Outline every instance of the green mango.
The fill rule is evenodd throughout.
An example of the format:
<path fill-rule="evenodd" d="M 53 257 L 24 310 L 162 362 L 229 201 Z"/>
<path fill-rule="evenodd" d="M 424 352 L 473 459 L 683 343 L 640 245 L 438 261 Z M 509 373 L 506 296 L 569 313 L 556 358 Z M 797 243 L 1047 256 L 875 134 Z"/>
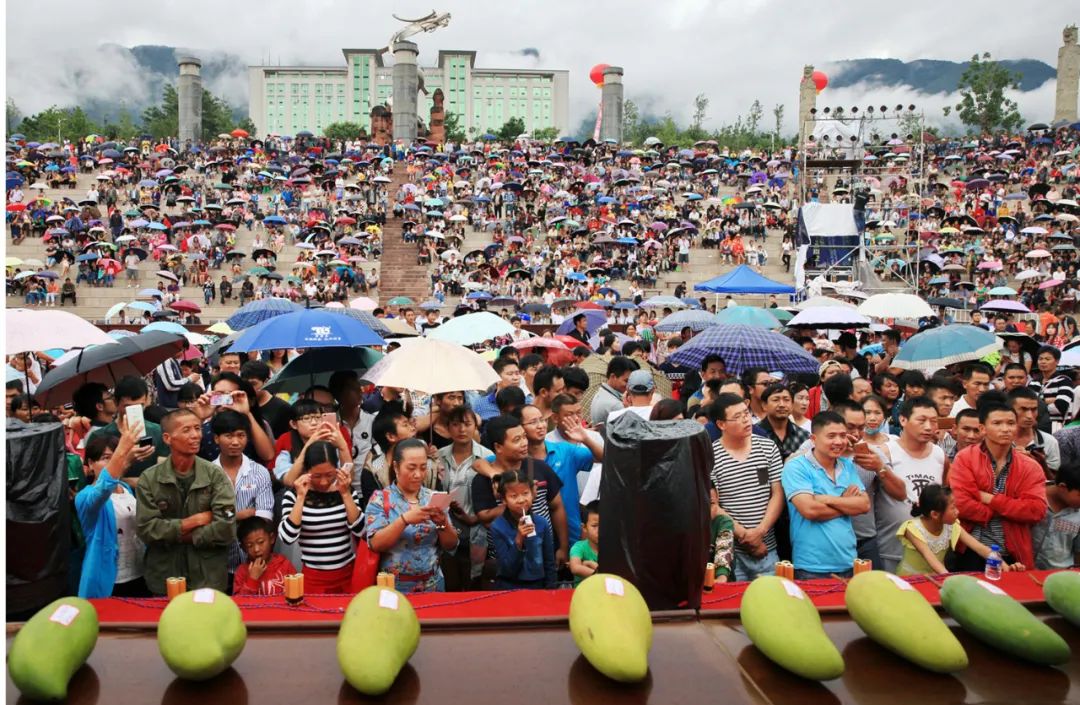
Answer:
<path fill-rule="evenodd" d="M 420 624 L 412 605 L 405 596 L 392 589 L 378 586 L 367 588 L 354 597 L 348 606 L 339 631 L 337 642 L 338 663 L 348 683 L 365 695 L 376 696 L 387 692 L 394 683 L 399 673 L 417 649 L 420 637 Z"/>
<path fill-rule="evenodd" d="M 1080 573 L 1072 571 L 1062 571 L 1053 574 L 1046 578 L 1043 584 L 1043 590 L 1046 601 L 1051 608 L 1075 626 L 1080 626 Z"/>
<path fill-rule="evenodd" d="M 75 597 L 63 597 L 51 603 L 36 613 L 17 633 L 8 652 L 8 670 L 13 682 L 22 694 L 33 700 L 62 700 L 66 698 L 68 685 L 73 675 L 85 662 L 95 647 L 99 632 L 99 623 L 96 609 L 88 601 Z"/>
<path fill-rule="evenodd" d="M 845 593 L 845 601 L 849 614 L 864 632 L 877 643 L 925 669 L 939 673 L 951 673 L 967 668 L 968 660 L 965 650 L 925 597 L 902 578 L 882 571 L 871 571 L 857 574 L 848 582 Z"/>
<path fill-rule="evenodd" d="M 187 680 L 200 681 L 215 677 L 227 669 L 241 653 L 246 643 L 247 632 L 240 609 L 228 595 L 210 588 L 203 588 L 181 594 L 171 600 L 159 619 L 157 634 L 159 650 L 168 667 L 178 676 Z"/>
<path fill-rule="evenodd" d="M 813 680 L 830 680 L 840 677 L 844 670 L 844 659 L 825 632 L 817 609 L 806 594 L 792 581 L 775 576 L 758 576 L 746 589 L 741 599 L 740 618 L 750 640 L 763 654 L 778 665 L 802 677 Z"/>
<path fill-rule="evenodd" d="M 596 573 L 582 581 L 574 590 L 569 612 L 569 625 L 572 636 L 580 651 L 593 667 L 611 679 L 621 682 L 634 683 L 642 681 L 648 673 L 648 658 L 653 636 L 653 626 L 648 606 L 635 586 L 619 576 Z"/>
<path fill-rule="evenodd" d="M 946 579 L 940 592 L 942 604 L 950 615 L 967 631 L 989 645 L 1018 657 L 1040 664 L 1053 665 L 1066 663 L 1070 659 L 1071 651 L 1064 639 L 1013 598 L 995 585 L 966 575 L 954 575 Z"/>

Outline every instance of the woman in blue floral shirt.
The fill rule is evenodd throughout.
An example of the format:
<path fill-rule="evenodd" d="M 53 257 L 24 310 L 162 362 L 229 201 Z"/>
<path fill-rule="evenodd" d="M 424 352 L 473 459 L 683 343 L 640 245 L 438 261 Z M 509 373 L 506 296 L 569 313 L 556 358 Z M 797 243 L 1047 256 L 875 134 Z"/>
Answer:
<path fill-rule="evenodd" d="M 422 485 L 428 472 L 426 443 L 418 439 L 409 439 L 396 444 L 393 453 L 391 470 L 393 482 L 387 489 L 375 492 L 371 497 L 366 508 L 367 541 L 371 549 L 381 554 L 379 571 L 395 574 L 396 589 L 402 593 L 443 591 L 446 587 L 439 563 L 440 551 L 453 552 L 458 544 L 458 534 L 442 509 L 428 507 L 434 491 Z"/>

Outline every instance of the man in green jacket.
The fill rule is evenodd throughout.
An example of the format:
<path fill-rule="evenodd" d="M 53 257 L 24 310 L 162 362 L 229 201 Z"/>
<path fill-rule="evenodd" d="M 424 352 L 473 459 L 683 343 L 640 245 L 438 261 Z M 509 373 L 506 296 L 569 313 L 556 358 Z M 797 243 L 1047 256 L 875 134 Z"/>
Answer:
<path fill-rule="evenodd" d="M 163 437 L 170 450 L 169 458 L 141 474 L 137 487 L 137 534 L 147 547 L 144 576 L 151 593 L 162 595 L 166 593 L 166 579 L 170 577 L 186 577 L 188 590 L 207 587 L 226 592 L 228 587 L 227 563 L 229 546 L 235 541 L 235 496 L 231 481 L 219 467 L 197 456 L 202 437 L 202 421 L 189 410 L 179 409 L 166 415 L 162 420 Z"/>

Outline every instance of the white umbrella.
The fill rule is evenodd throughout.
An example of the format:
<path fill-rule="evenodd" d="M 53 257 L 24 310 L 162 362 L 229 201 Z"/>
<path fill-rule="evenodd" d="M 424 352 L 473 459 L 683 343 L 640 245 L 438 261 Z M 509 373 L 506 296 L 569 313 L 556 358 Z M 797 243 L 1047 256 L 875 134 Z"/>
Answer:
<path fill-rule="evenodd" d="M 802 327 L 826 329 L 841 329 L 857 327 L 868 327 L 872 321 L 853 308 L 842 306 L 818 306 L 803 310 L 787 323 L 787 327 Z"/>
<path fill-rule="evenodd" d="M 869 298 L 858 307 L 857 311 L 865 316 L 880 318 L 917 318 L 935 316 L 934 312 L 927 302 L 914 294 L 887 293 L 874 295 Z"/>
<path fill-rule="evenodd" d="M 499 337 L 512 335 L 514 327 L 507 321 L 496 315 L 487 311 L 482 311 L 454 318 L 447 322 L 431 330 L 426 334 L 429 338 L 456 343 L 462 345 L 473 345 Z"/>
<path fill-rule="evenodd" d="M 1051 257 L 1051 253 L 1044 249 L 1039 248 L 1031 251 L 1026 254 L 1025 257 L 1030 258 L 1047 258 Z"/>
<path fill-rule="evenodd" d="M 499 376 L 480 355 L 458 344 L 430 338 L 418 338 L 407 342 L 373 365 L 363 376 L 364 380 L 375 385 L 418 391 L 431 395 L 453 391 L 472 390 L 484 390 L 499 380 Z"/>
<path fill-rule="evenodd" d="M 103 320 L 107 323 L 122 310 L 129 304 L 126 302 L 121 302 L 114 305 L 107 311 Z"/>
<path fill-rule="evenodd" d="M 1018 281 L 1024 281 L 1034 279 L 1040 279 L 1045 277 L 1046 275 L 1036 270 L 1025 270 L 1018 273 L 1014 278 Z"/>
<path fill-rule="evenodd" d="M 6 329 L 5 336 L 5 353 L 10 354 L 29 351 L 37 351 L 58 348 L 66 350 L 101 344 L 114 344 L 116 341 L 94 325 L 74 314 L 62 311 L 18 309 L 6 309 L 5 318 Z"/>
<path fill-rule="evenodd" d="M 210 345 L 213 341 L 206 336 L 197 332 L 189 331 L 185 331 L 184 336 L 191 345 Z"/>

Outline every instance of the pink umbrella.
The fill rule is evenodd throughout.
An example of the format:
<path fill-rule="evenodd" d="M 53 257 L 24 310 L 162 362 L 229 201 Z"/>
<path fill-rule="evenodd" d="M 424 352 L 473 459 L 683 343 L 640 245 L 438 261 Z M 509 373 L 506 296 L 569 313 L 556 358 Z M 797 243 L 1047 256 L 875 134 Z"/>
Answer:
<path fill-rule="evenodd" d="M 373 310 L 378 307 L 378 303 L 370 298 L 368 297 L 359 297 L 349 302 L 349 308 L 356 310 L 369 311 Z"/>
<path fill-rule="evenodd" d="M 1052 288 L 1060 285 L 1064 283 L 1064 280 L 1056 279 L 1050 279 L 1039 284 L 1039 289 L 1043 290 Z"/>
<path fill-rule="evenodd" d="M 983 270 L 988 270 L 997 271 L 1003 269 L 1002 263 L 998 260 L 993 260 L 989 261 L 984 261 L 979 263 L 978 269 Z"/>
<path fill-rule="evenodd" d="M 517 349 L 549 348 L 560 350 L 569 350 L 568 346 L 560 340 L 550 337 L 536 337 L 523 340 L 515 341 L 510 345 Z"/>

